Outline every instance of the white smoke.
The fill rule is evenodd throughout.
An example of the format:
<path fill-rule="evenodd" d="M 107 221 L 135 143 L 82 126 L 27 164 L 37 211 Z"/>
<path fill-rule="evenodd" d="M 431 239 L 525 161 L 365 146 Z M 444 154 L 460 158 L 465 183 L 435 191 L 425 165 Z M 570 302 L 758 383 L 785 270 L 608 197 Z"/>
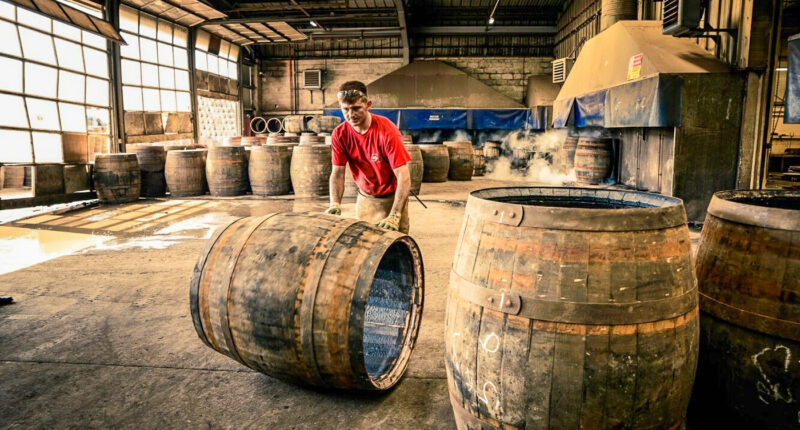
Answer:
<path fill-rule="evenodd" d="M 497 159 L 491 161 L 487 160 L 487 178 L 506 181 L 518 181 L 531 182 L 550 185 L 562 185 L 575 181 L 575 174 L 574 169 L 566 170 L 564 166 L 565 152 L 563 148 L 563 143 L 567 136 L 567 129 L 554 129 L 542 133 L 527 130 L 508 133 L 501 141 L 504 155 Z M 528 160 L 526 171 L 512 168 L 512 158 L 514 149 L 523 151 L 534 155 Z"/>
<path fill-rule="evenodd" d="M 469 133 L 464 130 L 455 130 L 450 140 L 455 141 L 467 141 L 472 142 L 472 137 Z"/>

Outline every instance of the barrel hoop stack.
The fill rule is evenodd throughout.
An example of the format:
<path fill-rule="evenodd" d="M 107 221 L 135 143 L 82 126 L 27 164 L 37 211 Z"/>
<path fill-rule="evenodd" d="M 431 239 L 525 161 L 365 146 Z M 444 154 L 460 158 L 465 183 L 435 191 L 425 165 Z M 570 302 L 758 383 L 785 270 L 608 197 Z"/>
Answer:
<path fill-rule="evenodd" d="M 206 345 L 258 371 L 283 380 L 331 388 L 385 390 L 396 384 L 404 372 L 414 346 L 421 318 L 424 281 L 421 255 L 416 244 L 409 236 L 380 229 L 365 222 L 320 214 L 280 213 L 257 218 L 241 218 L 218 230 L 207 244 L 195 268 L 190 289 L 190 308 L 196 332 Z"/>
<path fill-rule="evenodd" d="M 699 427 L 718 426 L 734 428 L 797 429 L 800 418 L 800 360 L 800 276 L 800 191 L 763 190 L 718 191 L 711 200 L 697 250 L 696 266 L 700 295 L 701 325 L 700 348 L 701 352 L 696 385 L 689 414 Z"/>
<path fill-rule="evenodd" d="M 617 428 L 678 429 L 684 424 L 697 362 L 699 327 L 698 298 L 685 211 L 681 200 L 656 194 L 617 190 L 535 187 L 513 187 L 478 190 L 469 195 L 451 273 L 445 321 L 445 360 L 451 402 L 458 428 L 503 429 L 608 429 Z"/>

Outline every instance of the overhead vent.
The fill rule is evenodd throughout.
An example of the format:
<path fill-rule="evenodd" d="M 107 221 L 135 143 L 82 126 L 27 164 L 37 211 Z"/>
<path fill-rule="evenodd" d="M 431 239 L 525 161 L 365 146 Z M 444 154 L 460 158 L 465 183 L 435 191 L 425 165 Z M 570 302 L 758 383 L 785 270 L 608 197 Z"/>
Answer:
<path fill-rule="evenodd" d="M 662 27 L 662 33 L 665 35 L 671 35 L 677 37 L 692 37 L 703 33 L 700 24 L 703 11 L 703 0 L 663 0 Z"/>
<path fill-rule="evenodd" d="M 307 69 L 303 71 L 303 89 L 322 89 L 322 71 L 315 69 Z"/>
<path fill-rule="evenodd" d="M 565 82 L 567 77 L 574 62 L 574 59 L 570 58 L 559 58 L 552 62 L 553 75 L 552 80 L 553 83 L 561 83 Z"/>

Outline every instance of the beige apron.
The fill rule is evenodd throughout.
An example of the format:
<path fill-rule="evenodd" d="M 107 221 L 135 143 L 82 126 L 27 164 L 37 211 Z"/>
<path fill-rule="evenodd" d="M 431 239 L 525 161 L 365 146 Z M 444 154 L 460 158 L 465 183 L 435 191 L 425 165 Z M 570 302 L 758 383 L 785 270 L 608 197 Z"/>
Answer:
<path fill-rule="evenodd" d="M 379 197 L 370 196 L 365 194 L 359 190 L 356 203 L 356 215 L 358 219 L 374 224 L 378 223 L 389 216 L 394 202 L 394 193 Z M 399 227 L 399 231 L 408 235 L 410 225 L 408 211 L 408 201 L 406 201 L 402 209 Z"/>

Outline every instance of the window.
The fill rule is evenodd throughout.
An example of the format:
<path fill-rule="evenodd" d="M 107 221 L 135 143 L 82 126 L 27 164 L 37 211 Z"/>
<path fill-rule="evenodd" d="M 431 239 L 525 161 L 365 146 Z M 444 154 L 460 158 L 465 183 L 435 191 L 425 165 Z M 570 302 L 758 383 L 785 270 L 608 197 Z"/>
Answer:
<path fill-rule="evenodd" d="M 212 50 L 210 42 L 211 37 L 209 33 L 201 30 L 196 33 L 195 54 L 195 66 L 198 70 L 205 71 L 238 81 L 238 58 L 240 49 L 238 45 L 233 44 L 225 40 L 220 41 L 218 50 Z"/>
<path fill-rule="evenodd" d="M 107 42 L 104 38 L 55 21 L 44 15 L 19 8 L 9 3 L 0 1 L 0 68 L 2 76 L 0 80 L 0 162 L 62 162 L 61 132 L 73 132 L 109 134 L 110 100 Z M 83 7 L 84 11 L 99 17 L 103 16 L 101 12 Z"/>
<path fill-rule="evenodd" d="M 123 108 L 127 111 L 142 110 L 160 112 L 191 112 L 191 106 L 177 101 L 189 97 L 187 44 L 188 30 L 181 26 L 126 6 L 120 6 L 120 27 L 128 46 L 121 50 L 122 60 Z"/>

